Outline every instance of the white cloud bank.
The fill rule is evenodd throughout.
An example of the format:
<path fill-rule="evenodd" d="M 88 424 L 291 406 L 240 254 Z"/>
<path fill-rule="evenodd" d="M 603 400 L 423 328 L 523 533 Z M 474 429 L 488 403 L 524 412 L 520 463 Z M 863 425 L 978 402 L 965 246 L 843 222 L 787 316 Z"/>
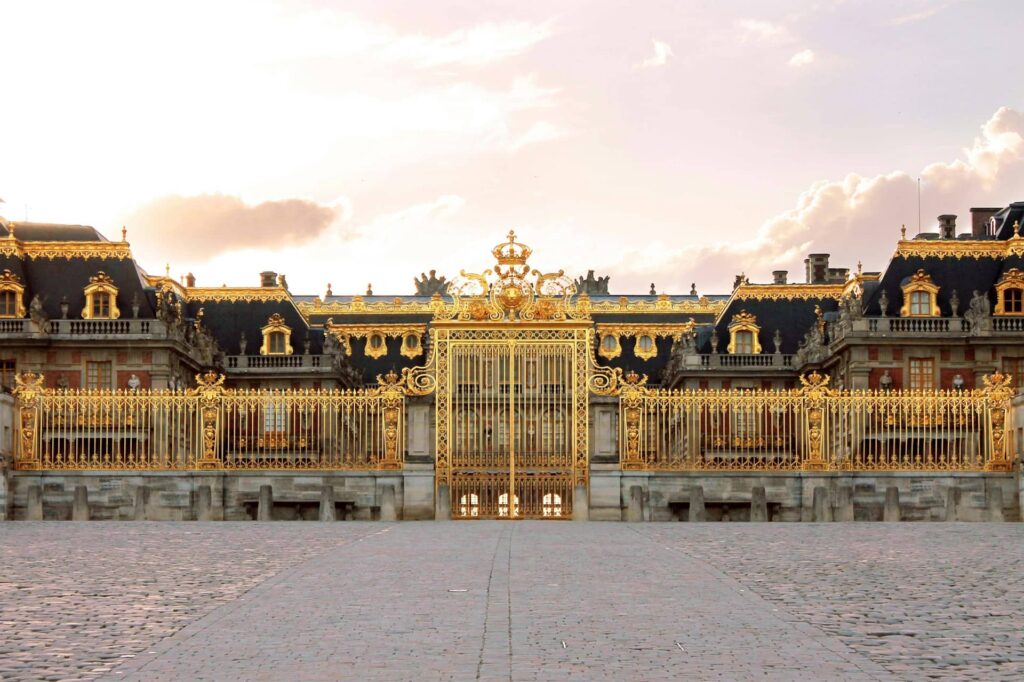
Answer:
<path fill-rule="evenodd" d="M 800 67 L 809 65 L 815 61 L 815 53 L 810 49 L 805 49 L 793 55 L 787 62 L 789 66 L 796 67 Z"/>
<path fill-rule="evenodd" d="M 657 40 L 653 40 L 653 55 L 644 60 L 636 66 L 643 69 L 659 67 L 665 65 L 670 57 L 674 56 L 671 46 L 664 42 Z"/>

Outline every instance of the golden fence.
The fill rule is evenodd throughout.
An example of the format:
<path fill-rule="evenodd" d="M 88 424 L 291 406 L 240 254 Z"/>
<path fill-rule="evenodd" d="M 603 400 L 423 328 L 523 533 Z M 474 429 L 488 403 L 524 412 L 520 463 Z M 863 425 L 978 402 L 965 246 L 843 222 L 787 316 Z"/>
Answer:
<path fill-rule="evenodd" d="M 639 470 L 783 471 L 788 470 L 911 471 L 1010 471 L 1011 463 L 1008 410 L 1012 390 L 1009 376 L 998 373 L 983 378 L 984 389 L 965 391 L 841 391 L 828 388 L 828 378 L 817 374 L 802 376 L 799 389 L 775 391 L 751 390 L 673 391 L 648 389 L 637 375 L 629 376 L 619 389 L 621 468 Z"/>
<path fill-rule="evenodd" d="M 198 387 L 186 391 L 92 390 L 43 389 L 43 376 L 27 373 L 16 377 L 19 421 L 15 467 L 24 470 L 170 470 L 203 469 L 262 470 L 328 469 L 373 470 L 402 468 L 404 452 L 404 392 L 394 374 L 382 379 L 378 387 L 355 390 L 301 390 L 267 391 L 224 389 L 224 377 L 212 373 L 198 377 Z"/>

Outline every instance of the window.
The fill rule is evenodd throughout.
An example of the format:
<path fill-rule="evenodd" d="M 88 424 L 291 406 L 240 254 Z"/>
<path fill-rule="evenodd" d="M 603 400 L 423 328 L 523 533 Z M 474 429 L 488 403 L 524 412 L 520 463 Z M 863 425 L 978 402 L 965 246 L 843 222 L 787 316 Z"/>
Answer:
<path fill-rule="evenodd" d="M 617 357 L 621 354 L 621 349 L 618 336 L 610 333 L 601 336 L 601 340 L 599 348 L 599 355 L 607 359 L 613 359 Z"/>
<path fill-rule="evenodd" d="M 86 364 L 86 389 L 110 389 L 112 385 L 112 363 L 108 361 L 88 361 Z"/>
<path fill-rule="evenodd" d="M 903 296 L 903 304 L 900 310 L 900 317 L 924 317 L 928 316 L 937 317 L 941 315 L 936 298 L 941 287 L 934 283 L 930 275 L 924 269 L 919 269 L 915 274 L 905 280 L 901 285 Z"/>
<path fill-rule="evenodd" d="M 268 400 L 264 407 L 264 433 L 278 433 L 286 431 L 286 422 L 287 414 L 285 404 L 279 404 L 272 400 Z"/>
<path fill-rule="evenodd" d="M 261 328 L 263 340 L 260 350 L 260 355 L 290 355 L 293 351 L 291 344 L 291 328 L 285 324 L 283 317 L 279 313 L 274 313 L 268 319 L 268 323 Z"/>
<path fill-rule="evenodd" d="M 730 342 L 727 348 L 728 354 L 761 354 L 761 349 L 758 338 L 760 330 L 756 317 L 745 310 L 741 312 L 733 316 L 728 326 L 728 330 L 730 334 Z"/>
<path fill-rule="evenodd" d="M 735 337 L 735 353 L 740 354 L 753 354 L 753 333 L 748 331 L 739 331 Z"/>
<path fill-rule="evenodd" d="M 384 356 L 387 352 L 385 337 L 380 332 L 375 332 L 370 334 L 367 340 L 365 353 L 368 357 L 376 359 Z"/>
<path fill-rule="evenodd" d="M 14 378 L 16 371 L 16 361 L 13 359 L 2 359 L 0 362 L 0 386 L 9 389 L 14 386 Z"/>
<path fill-rule="evenodd" d="M 460 500 L 459 511 L 460 516 L 467 517 L 479 517 L 479 496 L 475 493 L 470 493 L 461 496 Z"/>
<path fill-rule="evenodd" d="M 503 517 L 510 517 L 509 502 L 509 497 L 508 493 L 502 493 L 498 499 L 498 516 Z M 512 507 L 511 516 L 515 517 L 519 516 L 519 503 L 518 496 L 514 495 L 512 499 Z"/>
<path fill-rule="evenodd" d="M 420 335 L 416 333 L 407 333 L 403 338 L 400 353 L 405 357 L 413 359 L 419 356 L 422 350 L 421 348 Z"/>
<path fill-rule="evenodd" d="M 1003 358 L 1002 363 L 1002 372 L 1011 376 L 1012 386 L 1019 391 L 1024 385 L 1024 357 L 1012 357 L 1010 358 Z"/>
<path fill-rule="evenodd" d="M 910 382 L 909 387 L 913 390 L 926 390 L 934 388 L 934 360 L 930 358 L 910 358 L 909 362 L 910 376 Z"/>
<path fill-rule="evenodd" d="M 110 315 L 110 295 L 105 293 L 97 293 L 92 296 L 91 315 L 89 316 L 93 319 L 109 319 Z"/>
<path fill-rule="evenodd" d="M 1008 288 L 1003 292 L 1004 300 L 1003 312 L 1006 314 L 1024 314 L 1024 289 L 1016 288 Z"/>
<path fill-rule="evenodd" d="M 269 335 L 269 354 L 285 354 L 285 334 L 282 332 L 274 332 Z"/>
<path fill-rule="evenodd" d="M 931 301 L 928 292 L 922 291 L 915 291 L 911 293 L 910 312 L 911 316 L 926 316 L 931 314 Z"/>
<path fill-rule="evenodd" d="M 651 335 L 647 334 L 643 334 L 637 338 L 635 349 L 635 355 L 643 360 L 647 360 L 656 356 L 657 352 L 655 341 Z"/>
<path fill-rule="evenodd" d="M 562 497 L 556 493 L 546 493 L 542 499 L 542 515 L 545 517 L 554 517 L 561 516 L 562 512 Z"/>
<path fill-rule="evenodd" d="M 4 270 L 0 275 L 0 318 L 20 318 L 25 316 L 26 312 L 23 303 L 24 287 L 21 283 L 21 279 L 9 270 Z"/>
<path fill-rule="evenodd" d="M 85 304 L 81 314 L 83 319 L 118 319 L 120 315 L 116 302 L 118 290 L 110 276 L 101 271 L 89 279 L 89 284 L 84 288 Z"/>

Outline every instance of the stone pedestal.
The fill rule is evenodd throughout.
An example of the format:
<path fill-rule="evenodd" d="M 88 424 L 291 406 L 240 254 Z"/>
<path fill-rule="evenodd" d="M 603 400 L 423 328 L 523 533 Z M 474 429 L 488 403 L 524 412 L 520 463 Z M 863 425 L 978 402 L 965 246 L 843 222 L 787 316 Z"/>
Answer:
<path fill-rule="evenodd" d="M 946 489 L 946 498 L 944 512 L 944 521 L 951 522 L 960 520 L 961 489 L 957 486 L 952 486 Z"/>
<path fill-rule="evenodd" d="M 763 486 L 754 486 L 751 490 L 750 522 L 768 522 L 768 510 L 765 489 Z"/>
<path fill-rule="evenodd" d="M 395 485 L 385 485 L 381 487 L 380 506 L 380 521 L 397 521 Z"/>
<path fill-rule="evenodd" d="M 210 485 L 201 485 L 197 487 L 196 508 L 196 520 L 201 521 L 213 521 L 212 500 L 212 491 Z"/>
<path fill-rule="evenodd" d="M 986 490 L 987 520 L 993 522 L 1000 522 L 1004 521 L 1002 488 L 994 485 L 989 485 Z"/>
<path fill-rule="evenodd" d="M 271 484 L 260 485 L 257 512 L 257 521 L 272 521 L 273 499 L 273 490 Z"/>
<path fill-rule="evenodd" d="M 889 486 L 886 489 L 883 513 L 883 522 L 897 522 L 901 521 L 901 517 L 899 497 L 899 489 L 895 486 Z"/>
<path fill-rule="evenodd" d="M 629 498 L 627 502 L 627 510 L 626 521 L 635 523 L 644 521 L 644 491 L 642 486 L 635 485 L 629 487 Z"/>
<path fill-rule="evenodd" d="M 706 521 L 706 514 L 704 500 L 704 492 L 702 486 L 692 486 L 689 491 L 689 499 L 688 522 L 702 522 Z"/>
<path fill-rule="evenodd" d="M 574 491 L 572 516 L 574 521 L 589 521 L 589 499 L 588 490 L 586 485 L 581 484 L 576 486 Z"/>
<path fill-rule="evenodd" d="M 439 484 L 437 488 L 435 504 L 435 520 L 440 521 L 450 521 L 452 517 L 451 510 L 451 502 L 449 488 L 446 484 Z"/>
<path fill-rule="evenodd" d="M 333 485 L 322 485 L 319 504 L 319 521 L 324 522 L 332 522 L 336 520 L 336 514 Z"/>
<path fill-rule="evenodd" d="M 840 486 L 837 490 L 837 504 L 834 516 L 834 520 L 841 522 L 852 522 L 855 520 L 854 495 L 852 486 Z"/>
<path fill-rule="evenodd" d="M 31 521 L 39 521 L 43 520 L 43 512 L 42 489 L 41 485 L 29 485 L 27 491 L 26 520 Z"/>
<path fill-rule="evenodd" d="M 72 521 L 86 521 L 90 520 L 88 496 L 88 489 L 83 485 L 77 485 L 74 489 L 74 494 L 72 508 Z"/>
<path fill-rule="evenodd" d="M 148 519 L 148 513 L 150 494 L 150 490 L 148 486 L 143 485 L 136 488 L 135 493 L 134 503 L 133 520 L 138 521 L 143 521 Z"/>
<path fill-rule="evenodd" d="M 817 486 L 813 488 L 812 504 L 813 522 L 823 523 L 824 522 L 832 522 L 833 518 L 832 509 L 830 502 L 828 489 L 823 486 Z"/>

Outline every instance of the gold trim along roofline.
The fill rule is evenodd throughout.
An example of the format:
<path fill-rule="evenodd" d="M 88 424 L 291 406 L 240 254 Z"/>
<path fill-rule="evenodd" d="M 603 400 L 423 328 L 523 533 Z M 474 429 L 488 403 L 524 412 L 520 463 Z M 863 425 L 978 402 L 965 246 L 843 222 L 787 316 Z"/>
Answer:
<path fill-rule="evenodd" d="M 739 285 L 730 300 L 787 300 L 832 298 L 836 300 L 842 300 L 847 284 L 846 282 L 833 284 L 755 284 L 743 283 Z"/>
<path fill-rule="evenodd" d="M 129 242 L 87 241 L 89 242 L 71 241 L 50 242 L 46 241 L 34 241 L 24 242 L 19 239 L 0 239 L 0 256 L 37 259 L 43 258 L 53 260 L 61 258 L 69 260 L 77 258 L 86 259 L 94 258 L 101 259 L 132 259 Z"/>
<path fill-rule="evenodd" d="M 1002 258 L 1013 255 L 1024 256 L 1024 237 L 1017 234 L 1007 240 L 957 240 L 941 239 L 931 240 L 900 240 L 893 257 L 946 258 L 972 258 L 976 259 L 987 258 Z"/>

